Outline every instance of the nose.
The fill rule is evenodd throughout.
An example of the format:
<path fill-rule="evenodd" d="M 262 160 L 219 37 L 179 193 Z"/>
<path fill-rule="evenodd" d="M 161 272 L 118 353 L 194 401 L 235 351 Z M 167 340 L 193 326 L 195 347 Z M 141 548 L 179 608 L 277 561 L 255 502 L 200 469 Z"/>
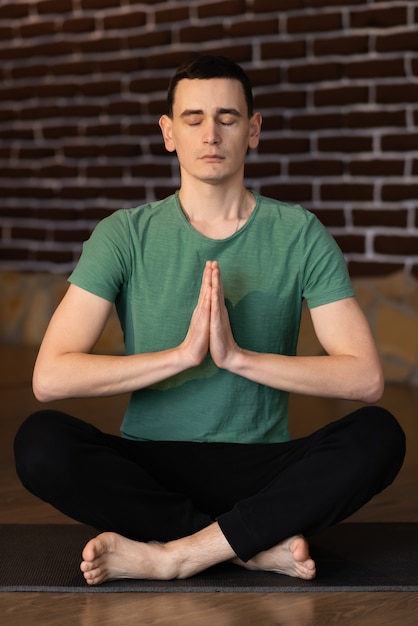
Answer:
<path fill-rule="evenodd" d="M 220 143 L 220 136 L 218 126 L 215 120 L 208 120 L 206 124 L 205 124 L 203 140 L 204 140 L 204 143 L 211 145 L 216 145 Z"/>

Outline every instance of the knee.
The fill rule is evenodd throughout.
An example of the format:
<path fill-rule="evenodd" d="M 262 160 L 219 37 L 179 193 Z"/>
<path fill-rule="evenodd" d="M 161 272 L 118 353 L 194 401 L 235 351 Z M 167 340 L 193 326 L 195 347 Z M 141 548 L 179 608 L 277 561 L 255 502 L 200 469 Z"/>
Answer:
<path fill-rule="evenodd" d="M 21 425 L 15 437 L 14 444 L 14 454 L 17 474 L 24 486 L 30 490 L 32 486 L 40 476 L 46 477 L 54 474 L 54 461 L 61 455 L 59 440 L 60 415 L 57 411 L 43 410 L 30 415 Z"/>
<path fill-rule="evenodd" d="M 387 410 L 381 407 L 375 406 L 366 406 L 359 410 L 357 414 L 359 433 L 362 439 L 363 448 L 370 462 L 377 466 L 385 467 L 388 473 L 393 479 L 397 474 L 402 466 L 406 451 L 406 440 L 404 432 L 395 417 Z"/>

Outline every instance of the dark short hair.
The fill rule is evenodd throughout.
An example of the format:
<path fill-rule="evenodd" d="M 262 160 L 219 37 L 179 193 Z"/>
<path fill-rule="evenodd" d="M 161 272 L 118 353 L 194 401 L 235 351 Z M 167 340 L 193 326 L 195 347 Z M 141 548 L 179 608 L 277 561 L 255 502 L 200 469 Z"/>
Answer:
<path fill-rule="evenodd" d="M 253 100 L 252 87 L 248 77 L 244 70 L 237 64 L 226 57 L 214 55 L 199 56 L 181 65 L 177 70 L 170 81 L 167 96 L 167 113 L 172 118 L 175 91 L 179 82 L 184 79 L 202 79 L 200 80 L 219 78 L 235 79 L 241 83 L 247 105 L 249 118 L 253 113 Z"/>

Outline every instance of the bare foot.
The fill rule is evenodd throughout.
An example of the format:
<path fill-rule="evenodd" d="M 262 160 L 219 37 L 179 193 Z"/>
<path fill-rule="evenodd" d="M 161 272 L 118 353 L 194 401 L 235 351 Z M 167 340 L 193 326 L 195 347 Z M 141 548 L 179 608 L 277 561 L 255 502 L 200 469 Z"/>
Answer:
<path fill-rule="evenodd" d="M 251 570 L 259 570 L 268 571 L 308 580 L 313 579 L 316 574 L 316 569 L 314 561 L 310 557 L 308 543 L 304 537 L 299 535 L 290 538 L 268 550 L 261 552 L 247 562 L 244 562 L 238 559 L 234 559 L 234 563 Z"/>
<path fill-rule="evenodd" d="M 90 540 L 86 545 L 82 554 L 83 559 L 80 568 L 88 585 L 97 585 L 109 580 L 124 578 L 146 579 L 146 578 L 166 580 L 176 577 L 177 573 L 172 558 L 170 560 L 163 544 L 137 542 L 111 532 L 105 532 Z"/>
<path fill-rule="evenodd" d="M 187 578 L 211 566 L 221 562 L 230 560 L 234 555 L 233 551 L 216 522 L 192 535 L 163 544 L 154 542 L 148 543 L 134 541 L 112 532 L 105 532 L 88 542 L 83 551 L 83 560 L 80 567 L 88 584 L 95 585 L 111 580 L 123 578 L 163 580 L 168 580 L 176 578 Z"/>

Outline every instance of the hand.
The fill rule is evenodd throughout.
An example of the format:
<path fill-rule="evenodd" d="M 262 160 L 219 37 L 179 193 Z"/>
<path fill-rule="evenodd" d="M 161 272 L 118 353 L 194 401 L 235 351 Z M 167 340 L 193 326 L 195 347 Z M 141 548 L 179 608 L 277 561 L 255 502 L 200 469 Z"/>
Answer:
<path fill-rule="evenodd" d="M 211 310 L 210 319 L 210 332 L 209 347 L 212 358 L 216 365 L 221 368 L 227 369 L 232 358 L 239 350 L 232 333 L 228 312 L 226 308 L 225 303 L 222 280 L 220 270 L 217 262 L 213 261 L 211 265 L 212 269 Z"/>
<path fill-rule="evenodd" d="M 208 354 L 209 346 L 210 319 L 211 297 L 212 271 L 212 262 L 208 261 L 203 272 L 202 281 L 198 302 L 194 310 L 186 337 L 180 346 L 185 355 L 186 360 L 190 367 L 196 366 L 200 364 Z"/>

